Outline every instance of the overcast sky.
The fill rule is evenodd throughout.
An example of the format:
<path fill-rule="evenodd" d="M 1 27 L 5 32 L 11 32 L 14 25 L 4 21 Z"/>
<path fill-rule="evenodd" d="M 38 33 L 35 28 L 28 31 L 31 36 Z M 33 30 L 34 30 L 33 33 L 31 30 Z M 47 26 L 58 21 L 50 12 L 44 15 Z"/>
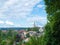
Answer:
<path fill-rule="evenodd" d="M 42 0 L 0 0 L 0 27 L 33 27 L 34 21 L 36 25 L 39 26 L 44 26 L 46 23 L 47 22 L 45 8 L 44 1 Z"/>

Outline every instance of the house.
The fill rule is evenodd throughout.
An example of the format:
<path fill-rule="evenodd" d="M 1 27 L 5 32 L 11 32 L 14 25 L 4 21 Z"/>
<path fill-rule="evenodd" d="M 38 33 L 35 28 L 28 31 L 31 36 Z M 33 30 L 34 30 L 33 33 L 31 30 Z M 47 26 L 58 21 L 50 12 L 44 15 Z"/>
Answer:
<path fill-rule="evenodd" d="M 20 36 L 21 34 L 21 38 L 24 39 L 26 38 L 27 31 L 23 30 L 19 30 L 18 33 Z"/>

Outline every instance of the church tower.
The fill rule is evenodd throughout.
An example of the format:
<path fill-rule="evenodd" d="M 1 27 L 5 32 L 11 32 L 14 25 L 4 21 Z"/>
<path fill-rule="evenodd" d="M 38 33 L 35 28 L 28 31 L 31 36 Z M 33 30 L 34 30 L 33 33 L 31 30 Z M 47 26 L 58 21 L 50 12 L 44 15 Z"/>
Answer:
<path fill-rule="evenodd" d="M 36 22 L 34 22 L 34 27 L 36 27 Z"/>

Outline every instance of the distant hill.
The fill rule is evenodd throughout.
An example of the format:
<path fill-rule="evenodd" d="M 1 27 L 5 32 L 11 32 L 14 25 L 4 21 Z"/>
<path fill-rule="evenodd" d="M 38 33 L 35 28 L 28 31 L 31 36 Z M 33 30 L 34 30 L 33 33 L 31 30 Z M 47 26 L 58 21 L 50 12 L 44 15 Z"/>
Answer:
<path fill-rule="evenodd" d="M 28 28 L 23 28 L 17 27 L 13 27 L 11 28 L 0 28 L 0 30 L 26 30 Z"/>

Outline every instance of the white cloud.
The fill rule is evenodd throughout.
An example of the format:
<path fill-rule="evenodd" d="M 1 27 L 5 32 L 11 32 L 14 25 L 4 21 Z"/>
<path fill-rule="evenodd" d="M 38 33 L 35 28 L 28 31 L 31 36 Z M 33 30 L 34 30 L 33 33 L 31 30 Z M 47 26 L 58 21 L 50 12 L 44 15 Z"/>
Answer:
<path fill-rule="evenodd" d="M 4 22 L 4 20 L 0 20 L 0 24 L 12 25 L 14 25 L 14 22 L 5 20 Z"/>
<path fill-rule="evenodd" d="M 36 6 L 39 8 L 41 8 L 45 6 L 40 4 Z"/>
<path fill-rule="evenodd" d="M 37 15 L 32 17 L 31 17 L 27 19 L 27 21 L 31 21 L 32 22 L 37 21 L 41 21 L 46 20 L 46 17 L 38 16 Z"/>
<path fill-rule="evenodd" d="M 1 8 L 2 11 L 5 10 L 18 1 L 19 0 L 7 0 L 3 6 Z"/>
<path fill-rule="evenodd" d="M 45 21 L 45 17 L 36 16 L 32 17 L 27 17 L 27 15 L 30 15 L 31 11 L 32 11 L 34 6 L 38 3 L 42 1 L 43 0 L 7 0 L 3 6 L 2 4 L 2 7 L 0 9 L 0 15 L 1 13 L 0 17 L 1 19 L 6 20 L 12 20 L 16 21 L 18 23 L 17 21 L 21 19 L 22 18 L 24 18 L 24 20 L 27 19 L 27 21 L 25 25 L 26 27 L 29 26 L 33 26 L 34 21 L 39 21 L 43 22 L 44 19 Z M 13 23 L 15 22 L 8 21 L 3 22 L 7 25 L 12 25 L 21 26 L 25 26 L 23 25 L 17 25 Z M 44 6 L 42 5 L 38 5 L 39 6 L 36 6 L 40 8 Z M 13 19 L 13 18 L 14 18 L 15 19 Z"/>
<path fill-rule="evenodd" d="M 38 25 L 39 23 L 41 24 L 37 26 L 42 26 L 46 24 L 47 20 L 47 18 L 46 17 L 38 16 L 37 15 L 29 18 L 27 18 L 27 22 L 31 25 L 33 26 L 34 22 L 37 22 L 35 23 L 39 22 Z"/>
<path fill-rule="evenodd" d="M 5 17 L 9 16 L 10 17 L 14 17 L 18 18 L 22 17 L 26 17 L 27 14 L 28 16 L 31 12 L 33 8 L 38 2 L 43 1 L 41 0 L 10 0 L 6 1 L 4 5 L 0 8 L 0 13 L 2 13 L 2 15 L 6 15 L 4 14 L 8 15 Z M 18 16 L 17 17 L 17 15 L 18 15 Z"/>
<path fill-rule="evenodd" d="M 0 20 L 0 24 L 5 24 L 3 23 L 5 22 Z"/>
<path fill-rule="evenodd" d="M 14 23 L 10 21 L 6 21 L 5 24 L 8 25 L 14 25 Z"/>

